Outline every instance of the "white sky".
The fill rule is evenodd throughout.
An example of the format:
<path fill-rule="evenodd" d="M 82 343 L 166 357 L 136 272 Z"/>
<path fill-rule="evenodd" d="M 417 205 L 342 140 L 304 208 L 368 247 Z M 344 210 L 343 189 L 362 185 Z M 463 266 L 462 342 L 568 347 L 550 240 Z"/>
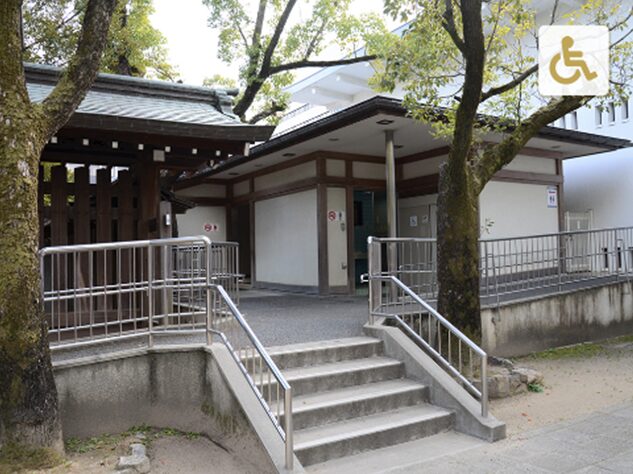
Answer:
<path fill-rule="evenodd" d="M 217 33 L 207 26 L 208 10 L 203 4 L 201 0 L 154 0 L 155 13 L 151 18 L 152 25 L 161 31 L 168 41 L 167 47 L 171 64 L 177 67 L 180 77 L 184 83 L 195 85 L 201 85 L 204 78 L 219 74 L 230 77 L 237 78 L 237 65 L 230 67 L 217 59 Z M 383 7 L 383 0 L 353 0 L 354 11 L 358 13 L 371 12 L 381 12 Z"/>

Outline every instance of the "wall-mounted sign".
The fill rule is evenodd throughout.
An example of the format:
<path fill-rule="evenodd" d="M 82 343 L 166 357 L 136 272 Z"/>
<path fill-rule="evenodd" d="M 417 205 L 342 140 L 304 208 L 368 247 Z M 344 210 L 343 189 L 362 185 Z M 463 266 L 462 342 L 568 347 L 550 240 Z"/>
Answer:
<path fill-rule="evenodd" d="M 417 227 L 418 225 L 418 216 L 416 215 L 413 215 L 409 216 L 409 226 L 412 227 Z"/>
<path fill-rule="evenodd" d="M 328 221 L 333 222 L 339 221 L 343 222 L 345 219 L 345 212 L 343 211 L 333 210 L 329 210 L 327 214 L 328 220 Z"/>
<path fill-rule="evenodd" d="M 547 207 L 550 208 L 556 208 L 558 207 L 558 203 L 557 188 L 555 187 L 548 187 L 547 190 Z"/>
<path fill-rule="evenodd" d="M 208 233 L 211 232 L 216 232 L 220 229 L 219 228 L 218 224 L 212 223 L 205 223 L 203 226 L 204 231 Z"/>

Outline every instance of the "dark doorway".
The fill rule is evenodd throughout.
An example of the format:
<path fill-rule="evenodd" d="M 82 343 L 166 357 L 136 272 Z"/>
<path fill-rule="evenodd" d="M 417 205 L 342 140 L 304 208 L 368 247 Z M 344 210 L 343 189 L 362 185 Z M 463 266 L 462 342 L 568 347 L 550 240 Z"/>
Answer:
<path fill-rule="evenodd" d="M 245 283 L 250 283 L 251 279 L 251 242 L 250 207 L 249 203 L 232 207 L 231 218 L 231 240 L 239 244 L 239 272 L 244 275 Z"/>
<path fill-rule="evenodd" d="M 385 191 L 354 191 L 354 266 L 354 275 L 356 294 L 365 294 L 367 291 L 367 284 L 360 284 L 360 276 L 368 271 L 367 240 L 368 236 L 384 237 L 388 235 L 388 231 L 386 197 Z"/>

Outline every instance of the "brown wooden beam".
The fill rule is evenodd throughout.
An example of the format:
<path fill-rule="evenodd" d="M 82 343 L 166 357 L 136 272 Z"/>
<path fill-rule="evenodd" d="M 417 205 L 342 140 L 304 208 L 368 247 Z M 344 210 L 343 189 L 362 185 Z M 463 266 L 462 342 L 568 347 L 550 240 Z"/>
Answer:
<path fill-rule="evenodd" d="M 318 282 L 320 294 L 327 294 L 329 290 L 328 246 L 327 231 L 327 188 L 325 184 L 317 184 L 317 233 L 318 255 Z"/>
<path fill-rule="evenodd" d="M 553 174 L 538 173 L 509 170 L 500 170 L 493 176 L 492 180 L 497 181 L 515 182 L 536 184 L 557 185 L 562 182 L 562 176 Z"/>
<path fill-rule="evenodd" d="M 413 154 L 397 158 L 395 162 L 401 165 L 404 164 L 433 158 L 444 155 L 448 155 L 450 149 L 449 145 Z"/>

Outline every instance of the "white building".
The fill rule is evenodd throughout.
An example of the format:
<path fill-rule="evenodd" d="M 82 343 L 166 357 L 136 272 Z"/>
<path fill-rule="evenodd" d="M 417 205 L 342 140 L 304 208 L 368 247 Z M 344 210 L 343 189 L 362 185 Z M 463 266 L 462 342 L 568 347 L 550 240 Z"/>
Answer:
<path fill-rule="evenodd" d="M 633 226 L 633 209 L 631 202 L 633 195 L 633 149 L 627 148 L 621 150 L 565 161 L 563 169 L 565 180 L 564 208 L 568 213 L 568 231 L 584 228 L 599 228 Z M 565 122 L 560 121 L 559 126 L 615 137 L 625 138 L 633 140 L 633 124 L 630 120 L 633 104 L 630 99 L 622 104 L 609 103 L 605 110 L 584 108 L 565 117 Z"/>

